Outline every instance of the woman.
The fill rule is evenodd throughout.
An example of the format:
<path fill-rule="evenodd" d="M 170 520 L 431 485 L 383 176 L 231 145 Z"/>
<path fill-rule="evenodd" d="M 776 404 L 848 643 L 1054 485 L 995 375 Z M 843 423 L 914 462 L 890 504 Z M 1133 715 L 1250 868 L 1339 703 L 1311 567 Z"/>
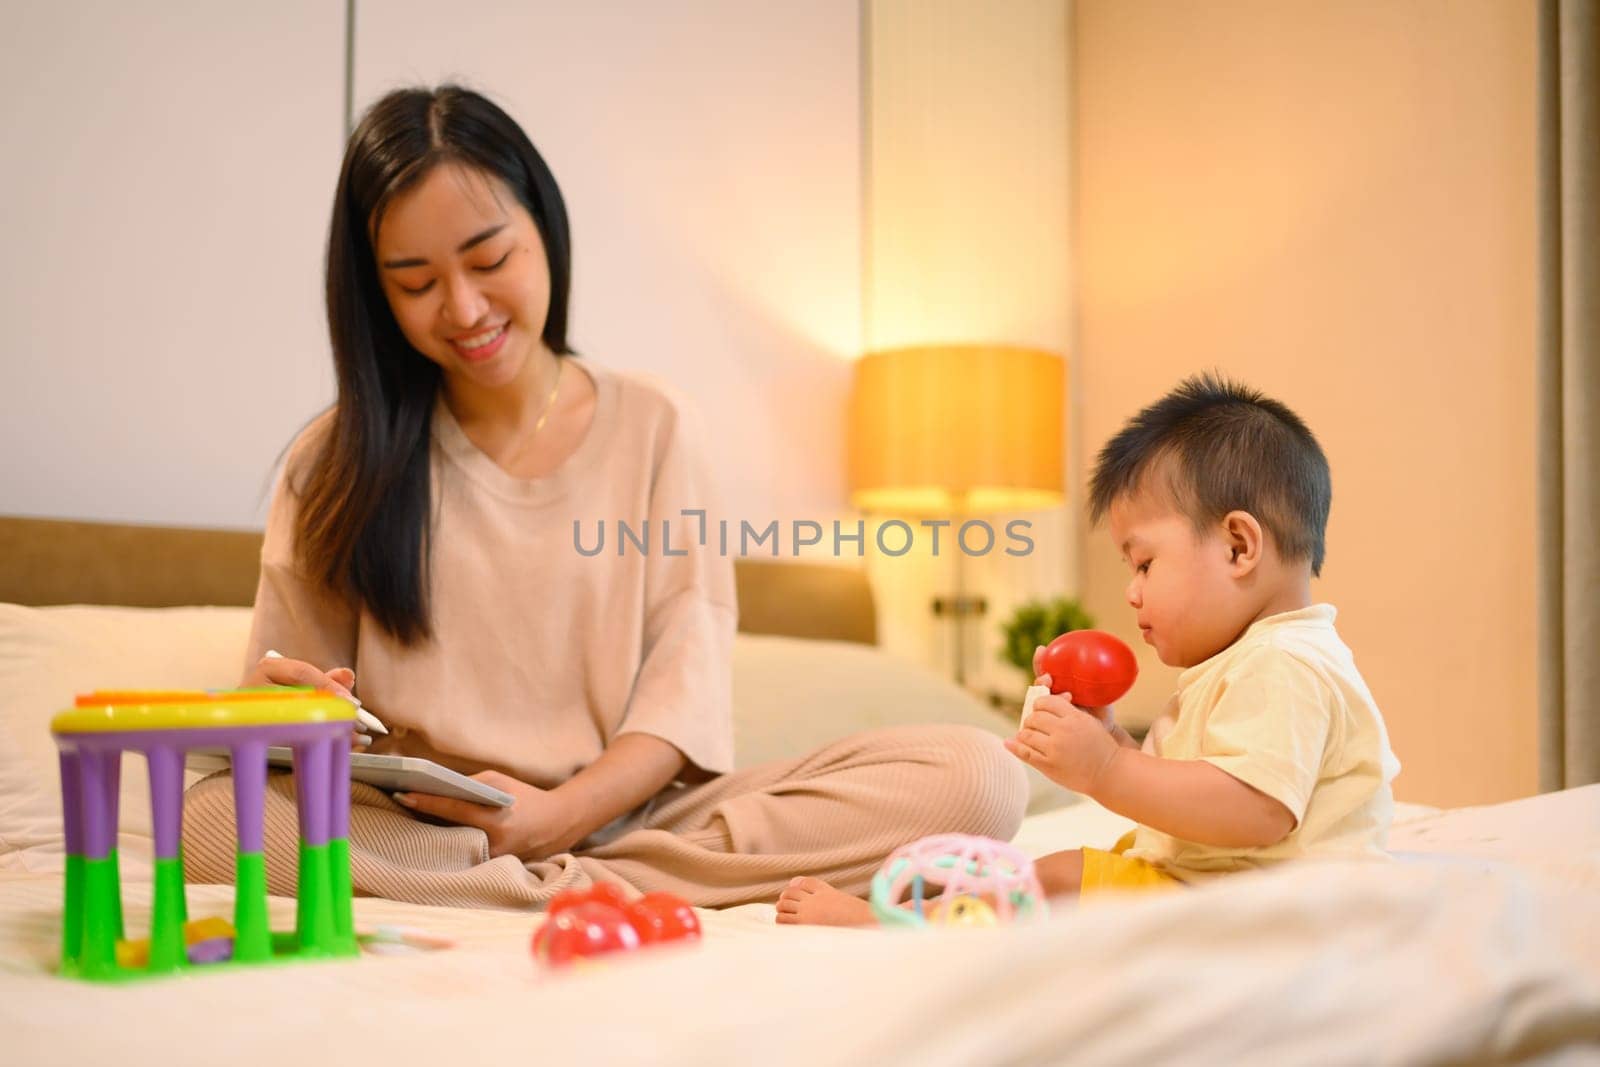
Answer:
<path fill-rule="evenodd" d="M 293 444 L 270 509 L 245 684 L 312 684 L 353 691 L 390 726 L 373 751 L 426 756 L 512 793 L 516 802 L 504 810 L 420 794 L 397 796 L 422 822 L 378 792 L 358 786 L 351 828 L 352 871 L 357 891 L 426 903 L 538 905 L 559 889 L 597 878 L 675 892 L 702 906 L 773 899 L 794 875 L 818 875 L 859 892 L 888 851 L 927 832 L 960 831 L 1010 837 L 1025 804 L 1023 773 L 992 738 L 975 730 L 932 726 L 875 732 L 834 744 L 809 757 L 732 773 L 731 655 L 736 613 L 731 561 L 689 539 L 668 551 L 580 554 L 574 524 L 675 520 L 677 530 L 692 529 L 684 510 L 713 509 L 710 478 L 693 426 L 662 389 L 572 356 L 566 335 L 570 250 L 564 204 L 553 177 L 522 129 L 485 97 L 452 86 L 396 91 L 375 104 L 352 135 L 338 182 L 327 257 L 327 307 L 338 382 L 338 401 Z M 186 850 L 193 875 L 221 882 L 231 878 L 231 793 L 225 778 L 193 788 L 186 806 Z M 288 781 L 278 777 L 268 795 L 268 850 L 273 892 L 288 893 L 295 834 Z"/>

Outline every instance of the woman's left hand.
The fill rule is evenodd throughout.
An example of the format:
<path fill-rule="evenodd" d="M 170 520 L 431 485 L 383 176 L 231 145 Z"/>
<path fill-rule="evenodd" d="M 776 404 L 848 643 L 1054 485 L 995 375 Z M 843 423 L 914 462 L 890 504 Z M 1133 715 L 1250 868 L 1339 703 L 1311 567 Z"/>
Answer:
<path fill-rule="evenodd" d="M 550 855 L 569 850 L 583 835 L 576 830 L 577 820 L 558 791 L 543 790 L 496 771 L 484 771 L 471 776 L 475 780 L 511 794 L 515 799 L 511 805 L 503 808 L 420 793 L 396 793 L 395 800 L 414 811 L 447 821 L 481 829 L 487 834 L 490 856 L 515 855 L 523 859 L 542 859 Z"/>

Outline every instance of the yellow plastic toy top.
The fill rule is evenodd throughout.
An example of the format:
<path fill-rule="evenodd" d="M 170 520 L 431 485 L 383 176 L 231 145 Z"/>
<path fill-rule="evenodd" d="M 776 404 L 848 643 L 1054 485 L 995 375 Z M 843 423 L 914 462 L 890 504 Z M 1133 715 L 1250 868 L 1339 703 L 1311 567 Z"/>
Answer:
<path fill-rule="evenodd" d="M 52 718 L 51 731 L 58 734 L 243 726 L 257 726 L 312 722 L 355 721 L 355 707 L 346 700 L 323 690 L 294 687 L 269 687 L 265 688 L 210 691 L 132 690 L 123 691 L 105 690 L 78 695 L 73 708 L 62 710 Z"/>

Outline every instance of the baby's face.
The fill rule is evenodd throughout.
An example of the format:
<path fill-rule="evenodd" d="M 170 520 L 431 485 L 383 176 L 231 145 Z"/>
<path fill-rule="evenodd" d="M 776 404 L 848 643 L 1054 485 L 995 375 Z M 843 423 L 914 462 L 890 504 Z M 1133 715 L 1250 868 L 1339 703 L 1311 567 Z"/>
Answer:
<path fill-rule="evenodd" d="M 1191 520 L 1160 494 L 1144 491 L 1113 502 L 1108 515 L 1110 533 L 1133 574 L 1124 595 L 1135 611 L 1143 639 L 1154 647 L 1162 663 L 1186 668 L 1204 661 L 1232 643 L 1246 627 L 1251 614 L 1233 575 L 1233 552 L 1218 530 L 1198 534 Z"/>

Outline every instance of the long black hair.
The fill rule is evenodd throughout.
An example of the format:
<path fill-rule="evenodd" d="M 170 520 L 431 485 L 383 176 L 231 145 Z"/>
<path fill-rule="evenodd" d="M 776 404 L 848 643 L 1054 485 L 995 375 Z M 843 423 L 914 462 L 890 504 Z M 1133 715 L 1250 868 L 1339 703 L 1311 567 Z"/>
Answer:
<path fill-rule="evenodd" d="M 355 601 L 402 644 L 416 644 L 432 636 L 429 594 L 430 450 L 431 416 L 441 382 L 441 370 L 406 341 L 382 291 L 371 237 L 393 197 L 413 188 L 440 163 L 461 163 L 502 180 L 534 220 L 543 241 L 550 279 L 550 302 L 541 338 L 557 356 L 572 352 L 566 338 L 570 274 L 570 240 L 564 202 L 552 173 L 523 130 L 498 106 L 472 90 L 446 85 L 393 91 L 370 107 L 350 137 L 339 176 L 331 219 L 326 265 L 326 305 L 338 390 L 331 424 L 309 456 L 296 531 L 296 553 L 307 574 L 335 595 Z"/>

